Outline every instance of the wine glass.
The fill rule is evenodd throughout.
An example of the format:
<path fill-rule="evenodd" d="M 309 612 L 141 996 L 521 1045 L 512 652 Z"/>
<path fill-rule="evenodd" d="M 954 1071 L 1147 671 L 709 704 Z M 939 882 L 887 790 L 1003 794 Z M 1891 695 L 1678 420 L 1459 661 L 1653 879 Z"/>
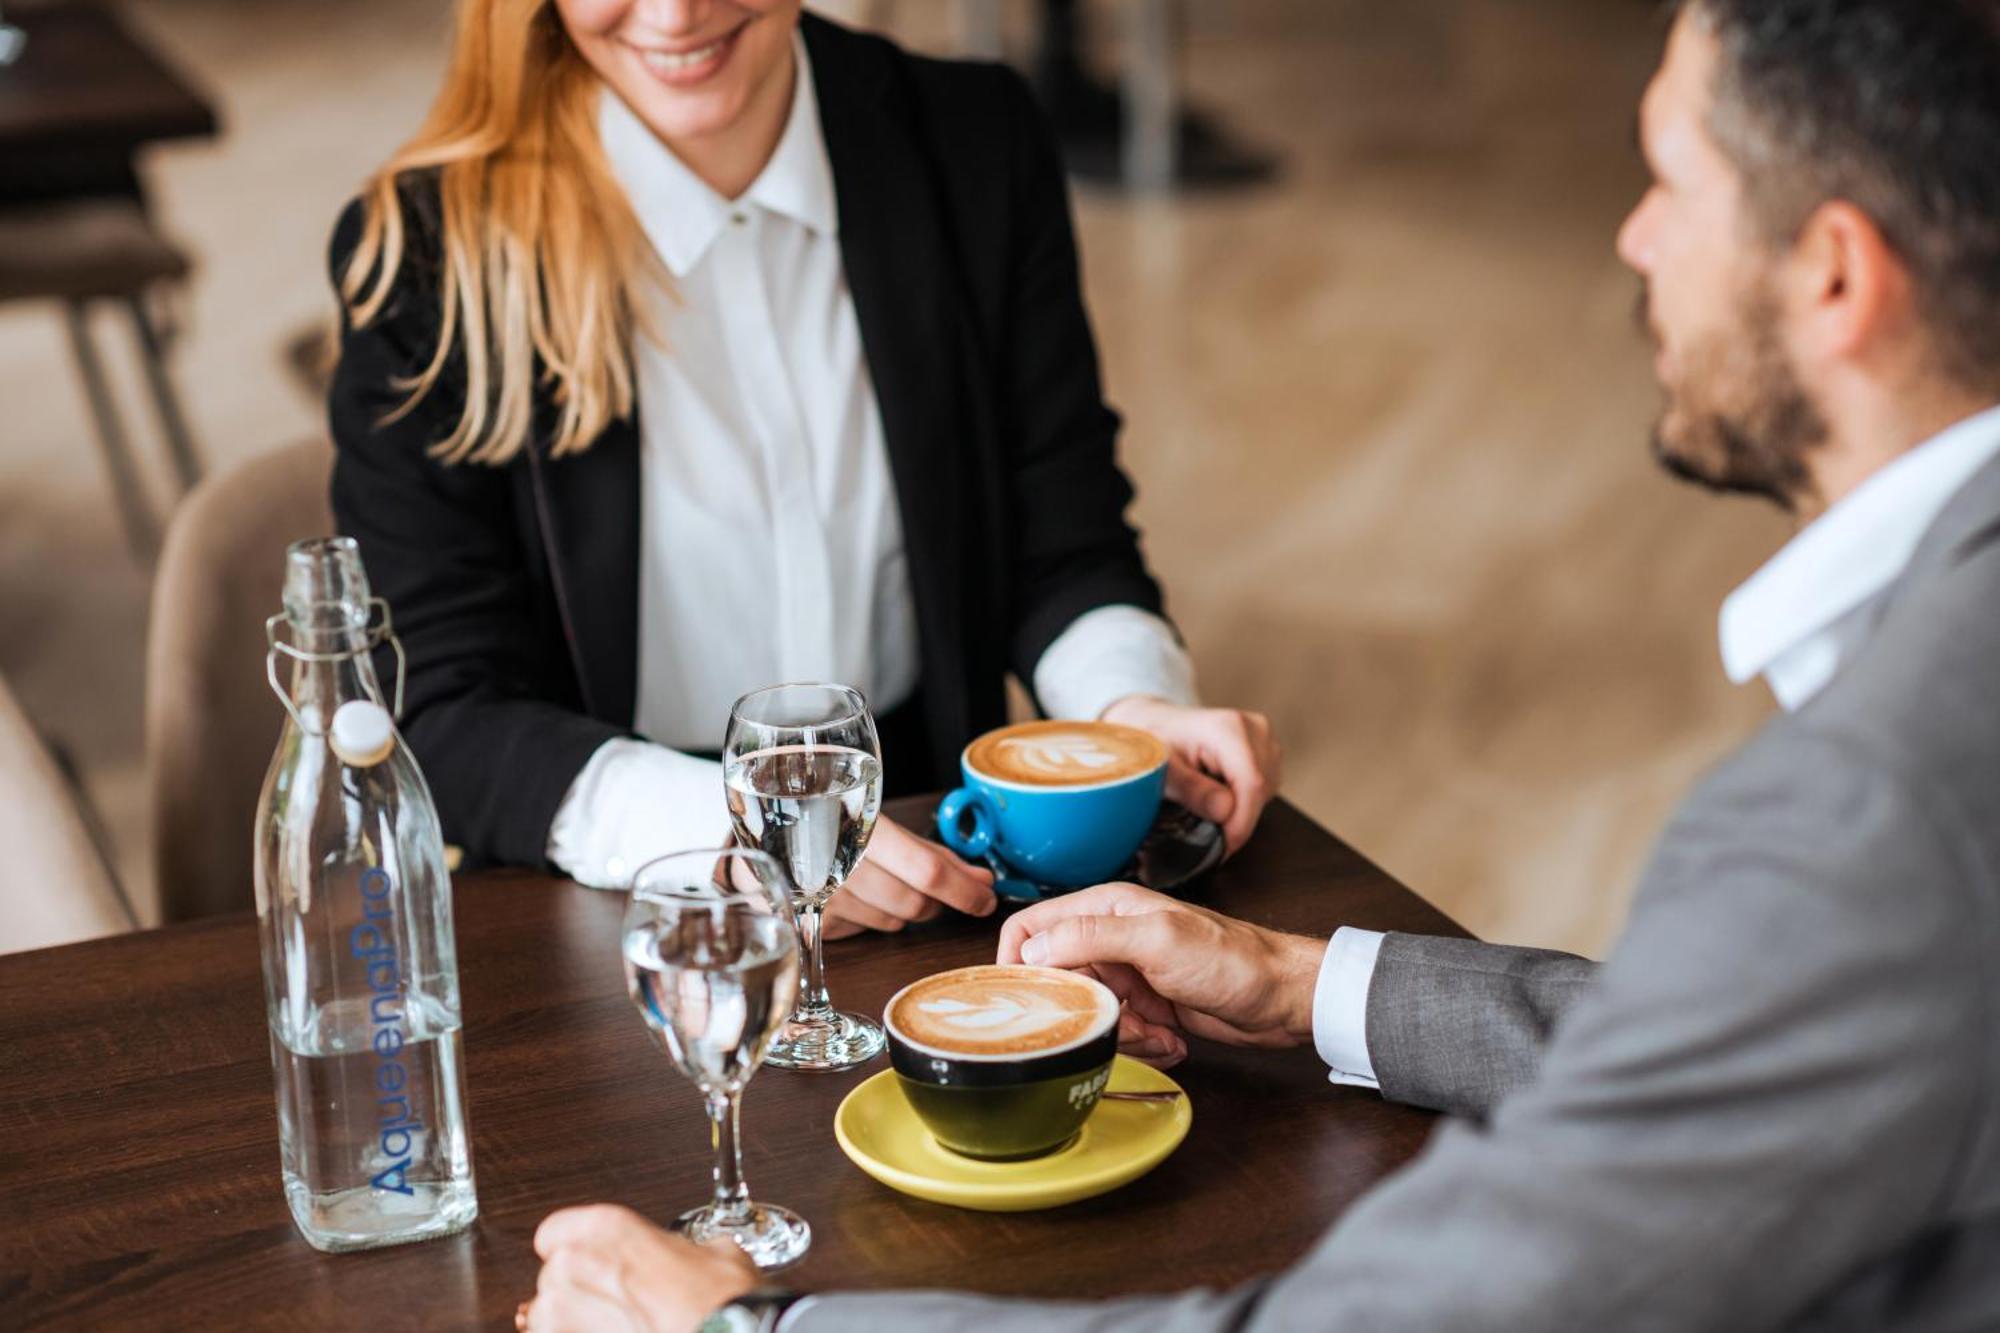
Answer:
<path fill-rule="evenodd" d="M 743 1180 L 738 1130 L 741 1092 L 769 1049 L 796 992 L 799 953 L 789 876 L 774 859 L 750 848 L 675 853 L 647 863 L 636 874 L 623 924 L 622 951 L 629 994 L 655 1038 L 704 1096 L 716 1151 L 712 1202 L 680 1215 L 675 1227 L 698 1243 L 726 1236 L 765 1271 L 782 1268 L 802 1258 L 810 1244 L 810 1226 L 787 1208 L 752 1201 Z"/>
<path fill-rule="evenodd" d="M 775 1067 L 833 1072 L 858 1066 L 881 1052 L 886 1041 L 880 1025 L 865 1017 L 834 1010 L 825 987 L 821 931 L 822 909 L 861 859 L 878 816 L 881 796 L 881 756 L 875 725 L 862 694 L 842 685 L 789 683 L 744 694 L 733 706 L 723 752 L 727 801 L 739 841 L 773 855 L 790 873 L 804 961 L 797 1005 L 766 1060 Z"/>

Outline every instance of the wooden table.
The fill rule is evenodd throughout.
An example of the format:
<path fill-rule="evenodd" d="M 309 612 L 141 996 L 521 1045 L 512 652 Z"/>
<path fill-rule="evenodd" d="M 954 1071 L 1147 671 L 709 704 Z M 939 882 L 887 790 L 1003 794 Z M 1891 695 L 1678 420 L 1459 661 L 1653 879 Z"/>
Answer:
<path fill-rule="evenodd" d="M 0 959 L 0 1327 L 503 1328 L 537 1276 L 529 1239 L 540 1218 L 561 1205 L 609 1198 L 664 1219 L 708 1196 L 710 1149 L 697 1095 L 653 1047 L 624 993 L 616 943 L 622 898 L 536 874 L 465 874 L 455 885 L 471 1126 L 482 1217 L 467 1234 L 425 1244 L 340 1256 L 317 1254 L 296 1233 L 279 1189 L 277 1131 L 254 918 L 244 914 Z M 885 1061 L 842 1076 L 761 1071 L 746 1092 L 743 1153 L 753 1193 L 798 1209 L 815 1227 L 812 1253 L 784 1279 L 799 1290 L 944 1284 L 996 1292 L 1083 1296 L 1232 1283 L 1291 1263 L 1351 1201 L 1422 1146 L 1433 1117 L 1328 1083 L 1312 1051 L 1253 1052 L 1203 1046 L 1175 1073 L 1193 1098 L 1194 1128 L 1177 1153 L 1141 1181 L 1097 1199 L 1042 1213 L 979 1214 L 913 1200 L 876 1183 L 842 1157 L 830 1130 L 838 1100 Z M 1288 805 L 1277 803 L 1244 854 L 1195 887 L 1188 896 L 1265 925 L 1324 933 L 1339 924 L 1460 934 L 1452 923 Z M 870 1013 L 913 977 L 992 958 L 995 922 L 959 919 L 829 946 L 829 980 L 837 1004 Z M 920 825 L 928 803 L 914 800 L 891 812 Z"/>
<path fill-rule="evenodd" d="M 27 34 L 27 44 L 15 64 L 0 67 L 0 194 L 20 198 L 138 190 L 131 157 L 140 147 L 163 140 L 211 136 L 217 132 L 217 114 L 207 98 L 131 31 L 114 12 L 88 0 L 56 4 L 7 1 L 0 13 Z"/>

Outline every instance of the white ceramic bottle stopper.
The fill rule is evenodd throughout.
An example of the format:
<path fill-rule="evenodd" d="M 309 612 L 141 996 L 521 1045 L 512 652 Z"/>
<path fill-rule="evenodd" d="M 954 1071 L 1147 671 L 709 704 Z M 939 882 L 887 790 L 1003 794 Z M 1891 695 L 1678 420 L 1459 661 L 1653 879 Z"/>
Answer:
<path fill-rule="evenodd" d="M 362 768 L 371 767 L 387 758 L 394 748 L 395 734 L 392 718 L 386 709 L 371 700 L 357 699 L 343 703 L 335 711 L 329 733 L 329 743 L 336 756 L 347 765 Z"/>

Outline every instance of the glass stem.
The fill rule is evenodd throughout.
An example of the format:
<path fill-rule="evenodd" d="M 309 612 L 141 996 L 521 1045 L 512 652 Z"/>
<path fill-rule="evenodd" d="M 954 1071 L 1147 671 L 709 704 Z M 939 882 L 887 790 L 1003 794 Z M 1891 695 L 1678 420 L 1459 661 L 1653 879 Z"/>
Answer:
<path fill-rule="evenodd" d="M 739 1135 L 740 1091 L 710 1094 L 707 1104 L 715 1153 L 712 1224 L 726 1226 L 739 1224 L 747 1220 L 750 1210 L 750 1198 L 742 1177 Z"/>
<path fill-rule="evenodd" d="M 798 913 L 798 918 L 804 964 L 800 975 L 798 1003 L 793 1018 L 811 1021 L 823 1021 L 831 1017 L 832 1009 L 824 978 L 822 927 L 822 904 L 811 903 Z"/>

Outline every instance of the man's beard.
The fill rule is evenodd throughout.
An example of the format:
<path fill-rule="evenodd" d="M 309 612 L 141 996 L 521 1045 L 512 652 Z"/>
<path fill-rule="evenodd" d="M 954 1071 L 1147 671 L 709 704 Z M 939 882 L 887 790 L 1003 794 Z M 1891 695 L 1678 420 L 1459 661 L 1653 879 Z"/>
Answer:
<path fill-rule="evenodd" d="M 1790 511 L 1811 485 L 1805 456 L 1828 435 L 1825 418 L 1801 384 L 1779 337 L 1776 300 L 1761 285 L 1748 293 L 1737 328 L 1714 333 L 1689 347 L 1682 360 L 1680 384 L 1666 387 L 1668 402 L 1652 434 L 1653 455 L 1670 474 L 1718 492 L 1765 497 Z M 1646 295 L 1642 292 L 1639 314 L 1643 326 L 1653 333 Z"/>

